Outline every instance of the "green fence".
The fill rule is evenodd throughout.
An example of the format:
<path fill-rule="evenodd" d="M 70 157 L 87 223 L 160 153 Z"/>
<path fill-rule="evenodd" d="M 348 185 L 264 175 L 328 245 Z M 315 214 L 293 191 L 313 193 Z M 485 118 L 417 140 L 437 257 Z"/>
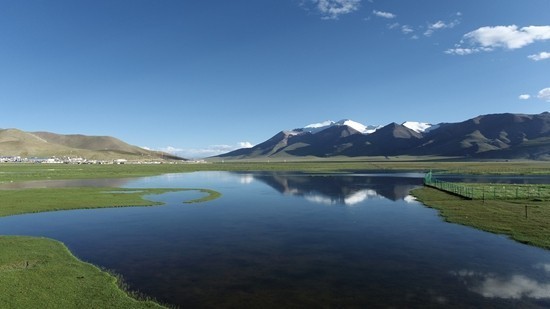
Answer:
<path fill-rule="evenodd" d="M 515 199 L 522 200 L 538 199 L 543 200 L 550 200 L 550 185 L 546 185 L 504 184 L 474 183 L 455 183 L 442 181 L 437 179 L 429 171 L 424 178 L 424 185 L 432 187 L 467 199 L 490 200 L 511 200 Z"/>
<path fill-rule="evenodd" d="M 474 189 L 460 184 L 442 181 L 434 178 L 431 171 L 427 173 L 424 179 L 424 185 L 436 188 L 443 191 L 469 199 L 474 199 Z"/>

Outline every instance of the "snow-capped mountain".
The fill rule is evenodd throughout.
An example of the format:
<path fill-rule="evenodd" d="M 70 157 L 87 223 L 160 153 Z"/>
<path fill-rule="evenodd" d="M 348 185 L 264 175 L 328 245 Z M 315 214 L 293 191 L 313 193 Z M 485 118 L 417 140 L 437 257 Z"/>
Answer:
<path fill-rule="evenodd" d="M 405 121 L 407 122 L 402 123 L 402 125 L 418 133 L 422 133 L 430 131 L 434 126 L 431 124 L 427 123 L 410 121 Z"/>
<path fill-rule="evenodd" d="M 320 123 L 316 123 L 308 125 L 303 128 L 297 130 L 304 132 L 309 132 L 314 134 L 334 126 L 347 126 L 361 133 L 366 134 L 370 134 L 376 131 L 376 130 L 382 126 L 376 126 L 372 125 L 366 126 L 358 122 L 348 119 L 344 119 L 336 122 L 329 120 Z"/>
<path fill-rule="evenodd" d="M 342 156 L 349 157 L 372 156 L 436 156 L 492 158 L 512 158 L 550 160 L 550 113 L 546 112 L 538 115 L 514 114 L 495 114 L 483 115 L 457 123 L 442 123 L 435 125 L 419 122 L 408 121 L 401 124 L 391 123 L 383 127 L 369 126 L 347 119 L 336 122 L 328 121 L 308 125 L 303 128 L 280 132 L 269 139 L 251 148 L 240 149 L 218 156 L 224 158 L 243 159 L 265 157 L 325 157 Z"/>

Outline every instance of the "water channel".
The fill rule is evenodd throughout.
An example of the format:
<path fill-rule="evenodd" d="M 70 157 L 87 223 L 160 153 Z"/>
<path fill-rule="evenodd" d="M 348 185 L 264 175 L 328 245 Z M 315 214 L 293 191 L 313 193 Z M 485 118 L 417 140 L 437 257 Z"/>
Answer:
<path fill-rule="evenodd" d="M 68 182 L 28 182 L 26 187 L 63 186 L 103 186 L 142 188 L 208 188 L 221 192 L 223 197 L 206 203 L 186 204 L 181 202 L 201 196 L 199 192 L 173 192 L 149 198 L 165 202 L 164 206 L 65 211 L 13 216 L 0 219 L 0 234 L 43 236 L 61 240 L 78 258 L 120 273 L 130 287 L 165 303 L 187 308 L 283 308 L 310 307 L 333 308 L 398 307 L 402 308 L 453 307 L 550 308 L 550 251 L 520 244 L 502 236 L 443 221 L 434 210 L 421 205 L 409 194 L 410 190 L 421 185 L 423 174 L 361 174 L 327 175 L 295 173 L 255 173 L 199 172 L 133 179 Z"/>

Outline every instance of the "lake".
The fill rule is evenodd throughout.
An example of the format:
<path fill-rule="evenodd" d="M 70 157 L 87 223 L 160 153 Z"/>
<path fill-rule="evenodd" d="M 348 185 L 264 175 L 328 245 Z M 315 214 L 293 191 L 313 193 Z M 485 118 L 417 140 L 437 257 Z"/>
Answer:
<path fill-rule="evenodd" d="M 313 307 L 326 308 L 451 307 L 550 308 L 550 251 L 517 243 L 502 236 L 444 222 L 435 210 L 425 207 L 409 195 L 410 190 L 421 185 L 423 174 L 347 174 L 329 175 L 294 173 L 256 173 L 196 172 L 134 179 L 75 182 L 30 182 L 28 187 L 86 185 L 140 188 L 207 188 L 219 191 L 223 196 L 217 200 L 196 204 L 184 204 L 183 201 L 203 196 L 198 192 L 172 192 L 150 198 L 167 203 L 163 206 L 66 211 L 13 216 L 0 219 L 0 234 L 43 236 L 61 240 L 79 258 L 121 274 L 130 287 L 165 303 L 188 308 L 296 308 Z"/>

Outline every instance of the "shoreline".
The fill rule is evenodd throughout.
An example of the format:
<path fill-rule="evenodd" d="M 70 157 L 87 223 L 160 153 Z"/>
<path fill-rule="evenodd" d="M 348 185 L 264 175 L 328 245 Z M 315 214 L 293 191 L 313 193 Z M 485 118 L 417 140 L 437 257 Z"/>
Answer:
<path fill-rule="evenodd" d="M 471 164 L 463 162 L 432 164 L 435 162 L 392 162 L 382 165 L 365 162 L 312 162 L 298 162 L 291 164 L 272 163 L 268 164 L 262 163 L 239 164 L 225 163 L 223 170 L 218 168 L 223 164 L 203 165 L 199 168 L 175 168 L 166 164 L 167 168 L 149 167 L 118 166 L 97 169 L 78 166 L 63 166 L 57 170 L 52 166 L 20 165 L 12 165 L 7 172 L 4 165 L 0 165 L 0 184 L 11 180 L 17 182 L 32 180 L 65 179 L 69 180 L 99 178 L 129 178 L 160 175 L 160 174 L 202 171 L 262 171 L 266 172 L 283 171 L 340 173 L 344 172 L 373 170 L 389 172 L 406 171 L 426 171 L 431 164 L 443 169 L 444 167 L 451 168 L 448 172 L 455 172 L 461 167 L 466 167 L 470 171 L 496 173 L 492 175 L 542 175 L 533 171 L 550 171 L 550 163 L 538 162 L 547 169 L 535 169 L 531 162 L 511 165 L 504 163 L 496 163 L 492 166 L 479 169 L 484 163 Z M 110 286 L 111 294 L 124 293 L 123 299 L 132 299 L 131 307 L 164 308 L 164 306 L 149 299 L 141 300 L 134 298 L 137 294 L 127 290 L 116 276 L 94 265 L 81 261 L 61 242 L 48 238 L 0 235 L 0 241 L 5 249 L 0 254 L 0 273 L 23 274 L 36 271 L 38 266 L 41 266 L 40 259 L 21 260 L 17 253 L 14 261 L 7 259 L 5 255 L 11 255 L 19 249 L 7 249 L 6 242 L 13 242 L 13 246 L 27 242 L 32 243 L 37 247 L 47 246 L 45 256 L 57 255 L 59 250 L 69 252 L 70 258 L 63 258 L 63 269 L 76 269 L 84 265 L 90 265 L 94 267 L 95 276 L 108 276 L 111 283 L 102 283 L 108 287 L 114 281 L 117 292 L 112 292 L 113 286 Z M 142 196 L 150 194 L 159 194 L 172 191 L 195 190 L 207 194 L 206 196 L 181 203 L 195 203 L 204 202 L 221 197 L 219 192 L 207 189 L 155 189 L 95 188 L 81 188 L 24 189 L 8 190 L 0 190 L 0 196 L 6 192 L 25 191 L 25 195 L 32 201 L 55 201 L 56 205 L 60 204 L 59 196 L 84 198 L 88 192 L 88 202 L 98 203 L 97 194 L 102 193 L 117 194 L 122 197 L 140 198 L 141 202 L 134 206 L 154 206 L 162 203 L 145 200 Z M 541 243 L 536 240 L 508 234 L 505 229 L 493 229 L 470 224 L 465 221 L 461 221 L 442 211 L 437 205 L 443 202 L 457 203 L 450 195 L 436 196 L 423 194 L 424 188 L 411 191 L 426 207 L 438 209 L 440 215 L 448 222 L 466 225 L 490 232 L 509 235 L 513 240 L 550 250 L 550 236 L 547 243 Z M 45 211 L 129 206 L 129 202 L 114 206 L 112 196 L 106 200 L 110 205 L 89 207 L 85 205 L 63 204 L 69 208 L 60 208 L 4 214 L 0 213 L 0 217 L 4 216 Z M 12 291 L 14 296 L 25 294 L 28 283 L 19 284 L 21 290 Z M 106 298 L 107 303 L 98 307 L 115 307 L 111 298 Z M 0 298 L 0 305 L 12 306 L 7 299 Z M 37 199 L 29 190 L 36 190 L 35 194 L 46 194 Z M 32 279 L 33 284 L 40 282 L 41 274 L 38 279 Z M 18 286 L 13 284 L 14 278 L 8 281 L 11 287 Z M 44 278 L 49 285 L 50 274 Z M 531 204 L 534 210 L 538 209 L 536 204 Z M 55 282 L 64 282 L 64 279 L 59 279 Z M 77 280 L 75 286 L 83 282 Z M 73 303 L 74 307 L 79 307 L 78 303 Z M 59 244 L 65 249 L 59 249 Z M 512 168 L 507 170 L 502 167 Z M 131 204 L 136 204 L 135 199 Z"/>
<path fill-rule="evenodd" d="M 45 306 L 56 307 L 83 307 L 90 306 L 100 308 L 167 308 L 161 304 L 126 287 L 122 277 L 102 269 L 98 266 L 80 260 L 59 240 L 43 237 L 0 235 L 0 275 L 0 290 L 4 291 L 0 299 L 0 307 L 36 308 Z M 0 191 L 0 195 L 8 195 L 16 199 L 9 200 L 11 208 L 1 210 L 0 217 L 4 216 L 28 214 L 40 212 L 83 209 L 144 206 L 154 207 L 164 204 L 144 199 L 145 195 L 179 191 L 198 191 L 207 195 L 181 203 L 201 203 L 219 198 L 221 193 L 208 189 L 137 189 L 115 188 L 52 188 L 50 189 L 25 189 Z M 51 208 L 50 200 L 56 201 L 54 205 L 65 202 L 64 207 Z M 85 198 L 85 205 L 77 198 Z M 26 211 L 17 208 L 27 206 Z"/>

